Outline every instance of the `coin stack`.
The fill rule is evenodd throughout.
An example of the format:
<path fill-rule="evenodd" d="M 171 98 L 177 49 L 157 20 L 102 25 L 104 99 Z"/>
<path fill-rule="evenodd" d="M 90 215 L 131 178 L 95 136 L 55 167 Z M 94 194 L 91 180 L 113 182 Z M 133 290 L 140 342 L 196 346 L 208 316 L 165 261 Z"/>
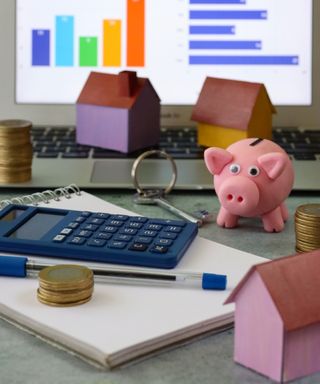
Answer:
<path fill-rule="evenodd" d="M 31 132 L 32 123 L 24 120 L 0 120 L 0 183 L 13 183 L 29 181 L 31 179 L 32 169 L 31 167 L 32 163 L 32 155 Z"/>
<path fill-rule="evenodd" d="M 93 275 L 94 277 L 92 270 L 84 266 L 67 264 L 68 265 L 58 265 L 46 267 L 39 272 L 39 287 L 37 291 L 38 300 L 42 303 L 52 306 L 58 306 L 62 307 L 71 306 L 82 304 L 90 300 L 92 296 L 94 284 Z"/>
<path fill-rule="evenodd" d="M 295 221 L 296 243 L 296 248 L 297 252 L 307 252 L 316 249 L 320 248 L 320 204 L 306 204 L 298 207 L 295 213 Z"/>

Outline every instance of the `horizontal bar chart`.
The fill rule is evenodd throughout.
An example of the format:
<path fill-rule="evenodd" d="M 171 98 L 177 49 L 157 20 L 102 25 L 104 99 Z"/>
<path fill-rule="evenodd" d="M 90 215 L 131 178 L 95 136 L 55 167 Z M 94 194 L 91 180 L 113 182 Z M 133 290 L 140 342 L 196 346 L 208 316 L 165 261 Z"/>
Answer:
<path fill-rule="evenodd" d="M 225 19 L 233 20 L 237 20 L 241 19 L 246 20 L 261 20 L 267 19 L 267 10 L 189 10 L 189 17 L 191 20 L 198 19 L 215 19 L 222 20 L 220 19 L 227 20 Z"/>
<path fill-rule="evenodd" d="M 283 55 L 275 56 L 266 55 L 256 56 L 224 56 L 196 55 L 189 55 L 189 64 L 194 65 L 257 65 L 299 65 L 299 56 L 287 56 Z"/>
<path fill-rule="evenodd" d="M 217 25 L 192 25 L 190 26 L 189 27 L 189 34 L 202 34 L 207 35 L 205 34 L 220 35 L 234 35 L 235 33 L 235 26 L 229 25 L 231 26 Z"/>
<path fill-rule="evenodd" d="M 202 41 L 200 40 L 196 40 L 198 41 L 190 41 L 189 44 L 189 49 L 261 49 L 262 45 L 261 41 L 224 41 L 220 40 L 216 41 L 210 41 L 206 40 Z"/>

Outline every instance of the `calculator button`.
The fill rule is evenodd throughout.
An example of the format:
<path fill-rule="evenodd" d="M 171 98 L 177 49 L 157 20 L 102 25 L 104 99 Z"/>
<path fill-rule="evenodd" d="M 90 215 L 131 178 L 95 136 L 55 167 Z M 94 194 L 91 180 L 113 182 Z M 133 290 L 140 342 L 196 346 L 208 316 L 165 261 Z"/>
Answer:
<path fill-rule="evenodd" d="M 176 239 L 178 235 L 176 233 L 170 232 L 161 232 L 159 236 L 161 238 L 171 239 L 174 240 Z"/>
<path fill-rule="evenodd" d="M 63 242 L 66 238 L 66 236 L 64 235 L 58 234 L 60 235 L 56 235 L 53 239 L 54 242 Z"/>
<path fill-rule="evenodd" d="M 153 238 L 151 237 L 143 236 L 139 236 L 135 238 L 136 242 L 146 244 L 150 244 L 153 240 Z"/>
<path fill-rule="evenodd" d="M 142 228 L 143 224 L 144 223 L 136 222 L 129 222 L 127 225 L 128 228 L 133 228 L 138 229 Z"/>
<path fill-rule="evenodd" d="M 167 226 L 169 227 L 165 227 L 165 231 L 168 232 L 180 233 L 182 229 L 180 226 Z"/>
<path fill-rule="evenodd" d="M 73 231 L 73 229 L 69 228 L 65 228 L 61 230 L 60 234 L 67 235 L 71 234 Z"/>
<path fill-rule="evenodd" d="M 98 225 L 90 224 L 86 224 L 81 227 L 81 228 L 85 230 L 96 231 L 99 227 Z"/>
<path fill-rule="evenodd" d="M 161 238 L 159 239 L 157 239 L 154 244 L 157 245 L 162 245 L 167 246 L 167 247 L 172 245 L 173 241 L 174 240 Z"/>
<path fill-rule="evenodd" d="M 102 229 L 104 232 L 113 233 L 117 232 L 118 228 L 113 226 L 106 226 Z"/>
<path fill-rule="evenodd" d="M 113 240 L 108 243 L 108 247 L 111 248 L 123 249 L 124 248 L 128 245 L 127 244 L 126 242 Z"/>
<path fill-rule="evenodd" d="M 81 216 L 86 217 L 84 218 L 89 218 L 87 217 L 91 216 L 91 212 L 86 211 L 82 211 L 84 212 L 81 212 Z"/>
<path fill-rule="evenodd" d="M 68 243 L 73 244 L 79 245 L 83 245 L 86 241 L 87 240 L 83 237 L 76 237 L 78 236 L 74 237 L 68 241 Z"/>
<path fill-rule="evenodd" d="M 76 222 L 81 223 L 85 221 L 87 219 L 83 216 L 78 216 L 75 220 Z"/>
<path fill-rule="evenodd" d="M 122 215 L 113 215 L 109 218 L 112 220 L 116 220 L 123 221 L 123 222 L 127 220 L 129 217 L 130 216 Z"/>
<path fill-rule="evenodd" d="M 95 238 L 91 239 L 90 239 L 87 244 L 89 246 L 102 247 L 106 245 L 107 241 L 107 240 Z"/>
<path fill-rule="evenodd" d="M 149 224 L 145 226 L 145 229 L 148 230 L 154 230 L 159 231 L 161 230 L 163 226 L 158 224 Z"/>
<path fill-rule="evenodd" d="M 108 240 L 112 237 L 112 233 L 108 233 L 100 232 L 94 235 L 96 236 L 93 237 L 100 239 Z"/>
<path fill-rule="evenodd" d="M 100 225 L 104 223 L 105 221 L 104 219 L 98 218 L 92 218 L 88 220 L 87 223 L 89 224 Z"/>
<path fill-rule="evenodd" d="M 122 234 L 118 234 L 114 236 L 114 240 L 124 241 L 128 242 L 131 241 L 132 237 L 133 236 Z"/>
<path fill-rule="evenodd" d="M 103 219 L 108 219 L 110 215 L 106 213 L 96 213 L 91 217 Z"/>
<path fill-rule="evenodd" d="M 150 247 L 150 252 L 156 253 L 160 253 L 162 254 L 167 253 L 168 249 L 166 246 L 158 245 L 156 245 L 151 248 Z"/>
<path fill-rule="evenodd" d="M 78 236 L 87 238 L 92 237 L 90 236 L 94 233 L 92 231 L 86 230 L 81 230 L 75 234 Z"/>
<path fill-rule="evenodd" d="M 150 223 L 163 225 L 165 224 L 173 226 L 182 227 L 184 227 L 186 224 L 186 222 L 181 220 L 173 220 L 167 219 L 169 220 L 154 219 L 150 219 Z"/>
<path fill-rule="evenodd" d="M 67 227 L 74 229 L 76 229 L 79 225 L 79 223 L 75 222 L 70 222 Z"/>
<path fill-rule="evenodd" d="M 149 247 L 145 244 L 139 243 L 133 243 L 129 248 L 129 250 L 138 251 L 144 251 Z"/>
<path fill-rule="evenodd" d="M 113 220 L 108 221 L 107 225 L 108 224 L 112 226 L 121 227 L 123 225 L 123 221 L 113 219 Z"/>
<path fill-rule="evenodd" d="M 136 235 L 136 234 L 138 231 L 137 229 L 129 228 L 122 228 L 119 233 L 121 234 Z"/>
<path fill-rule="evenodd" d="M 144 223 L 148 221 L 148 220 L 147 218 L 138 216 L 139 217 L 131 217 L 130 221 L 139 222 Z"/>
<path fill-rule="evenodd" d="M 141 233 L 142 236 L 155 237 L 158 233 L 159 232 L 148 230 L 143 230 Z"/>

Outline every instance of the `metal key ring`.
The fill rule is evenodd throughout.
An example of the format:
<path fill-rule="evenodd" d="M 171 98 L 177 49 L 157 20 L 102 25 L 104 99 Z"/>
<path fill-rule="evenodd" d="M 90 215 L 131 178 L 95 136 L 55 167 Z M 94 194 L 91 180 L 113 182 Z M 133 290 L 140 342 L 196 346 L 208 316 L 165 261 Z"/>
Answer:
<path fill-rule="evenodd" d="M 177 169 L 176 164 L 172 156 L 165 152 L 160 150 L 148 150 L 140 155 L 134 162 L 131 171 L 131 175 L 133 182 L 134 186 L 139 194 L 143 195 L 147 194 L 147 190 L 146 192 L 140 185 L 138 181 L 138 170 L 139 166 L 141 163 L 145 158 L 153 155 L 156 154 L 163 157 L 168 160 L 169 160 L 172 168 L 172 176 L 169 185 L 163 190 L 163 194 L 168 194 L 173 188 L 176 182 L 177 178 Z"/>

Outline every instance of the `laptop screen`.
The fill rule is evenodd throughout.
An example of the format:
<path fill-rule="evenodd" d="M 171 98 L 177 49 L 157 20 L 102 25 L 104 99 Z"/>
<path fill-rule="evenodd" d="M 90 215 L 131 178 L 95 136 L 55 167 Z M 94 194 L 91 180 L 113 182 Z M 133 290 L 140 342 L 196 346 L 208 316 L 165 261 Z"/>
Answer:
<path fill-rule="evenodd" d="M 159 95 L 163 104 L 180 105 L 194 104 L 206 76 L 243 80 L 264 83 L 274 105 L 311 105 L 312 59 L 312 0 L 116 0 L 57 0 L 53 1 L 33 0 L 17 0 L 17 35 L 16 98 L 18 103 L 74 103 L 90 71 L 117 73 L 123 69 L 134 70 L 141 77 L 148 77 Z"/>
<path fill-rule="evenodd" d="M 161 124 L 170 126 L 193 123 L 190 119 L 192 108 L 197 99 L 206 76 L 234 79 L 264 83 L 273 103 L 278 108 L 273 124 L 287 126 L 320 124 L 320 77 L 316 74 L 320 64 L 320 52 L 318 38 L 320 34 L 320 2 L 309 0 L 93 0 L 49 0 L 1 0 L 0 5 L 0 43 L 2 56 L 0 67 L 0 118 L 22 118 L 31 120 L 35 124 L 55 124 L 62 125 L 75 123 L 75 102 L 90 71 L 117 73 L 124 69 L 136 71 L 138 77 L 148 77 L 161 99 Z"/>

